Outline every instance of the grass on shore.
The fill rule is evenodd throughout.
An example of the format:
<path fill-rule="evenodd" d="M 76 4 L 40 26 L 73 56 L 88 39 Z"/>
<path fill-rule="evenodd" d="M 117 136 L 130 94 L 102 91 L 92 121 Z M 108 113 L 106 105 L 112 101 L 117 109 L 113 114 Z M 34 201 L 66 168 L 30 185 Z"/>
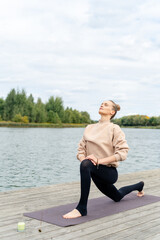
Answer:
<path fill-rule="evenodd" d="M 72 127 L 70 128 L 77 127 L 75 128 L 80 127 L 85 127 L 89 124 L 87 123 L 63 123 L 59 124 L 47 123 L 21 123 L 6 121 L 1 121 L 0 123 L 0 127 L 30 127 L 37 128 L 35 127 L 43 128 L 41 127 L 48 128 L 67 128 Z M 153 129 L 160 129 L 160 125 L 156 126 L 120 126 L 123 128 L 136 128 Z"/>
<path fill-rule="evenodd" d="M 37 127 L 52 128 L 61 128 L 68 127 L 66 128 L 71 127 L 84 127 L 88 125 L 84 123 L 85 124 L 69 123 L 63 123 L 59 124 L 49 123 L 26 123 L 12 122 L 8 122 L 2 121 L 4 122 L 0 122 L 0 127 L 31 127 L 35 128 Z"/>
<path fill-rule="evenodd" d="M 160 125 L 156 126 L 119 126 L 122 128 L 136 128 L 149 129 L 160 129 Z"/>

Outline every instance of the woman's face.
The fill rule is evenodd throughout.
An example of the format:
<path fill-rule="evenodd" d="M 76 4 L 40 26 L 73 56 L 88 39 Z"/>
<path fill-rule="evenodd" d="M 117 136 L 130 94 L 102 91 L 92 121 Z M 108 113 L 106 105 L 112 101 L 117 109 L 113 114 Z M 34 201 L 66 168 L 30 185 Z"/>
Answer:
<path fill-rule="evenodd" d="M 110 115 L 110 118 L 115 112 L 112 108 L 113 106 L 111 101 L 105 101 L 103 102 L 102 102 L 100 107 L 99 110 L 99 114 L 104 115 Z"/>

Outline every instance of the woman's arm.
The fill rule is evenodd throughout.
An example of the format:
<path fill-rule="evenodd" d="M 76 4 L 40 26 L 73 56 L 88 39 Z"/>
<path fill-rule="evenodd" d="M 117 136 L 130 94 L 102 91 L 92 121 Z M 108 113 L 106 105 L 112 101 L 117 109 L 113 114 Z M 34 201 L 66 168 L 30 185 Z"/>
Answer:
<path fill-rule="evenodd" d="M 77 158 L 80 162 L 84 160 L 86 156 L 86 145 L 85 141 L 84 136 L 83 136 L 80 141 L 78 145 L 78 147 Z"/>
<path fill-rule="evenodd" d="M 124 161 L 127 157 L 129 149 L 129 147 L 125 138 L 125 134 L 124 133 L 121 129 L 119 125 L 115 124 L 114 125 L 114 131 L 112 144 L 114 149 L 114 155 L 116 159 L 116 161 Z"/>

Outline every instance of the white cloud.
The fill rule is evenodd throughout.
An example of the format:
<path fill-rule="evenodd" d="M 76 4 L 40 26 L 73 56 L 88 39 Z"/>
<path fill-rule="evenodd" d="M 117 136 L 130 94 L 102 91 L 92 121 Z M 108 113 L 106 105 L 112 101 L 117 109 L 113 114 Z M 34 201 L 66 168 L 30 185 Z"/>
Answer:
<path fill-rule="evenodd" d="M 62 91 L 58 89 L 53 89 L 55 90 L 46 90 L 45 92 L 50 94 L 51 95 L 58 95 L 62 94 Z"/>
<path fill-rule="evenodd" d="M 160 57 L 160 47 L 159 43 L 160 39 L 159 28 L 160 17 L 159 12 L 160 6 L 160 2 L 155 0 L 133 1 L 112 0 L 108 1 L 88 0 L 77 1 L 73 0 L 66 1 L 62 0 L 52 1 L 32 0 L 8 0 L 0 2 L 0 49 L 1 53 L 0 62 L 1 67 L 0 78 L 0 96 L 5 97 L 12 87 L 21 87 L 26 89 L 26 91 L 40 97 L 46 101 L 51 94 L 62 96 L 65 105 L 69 104 L 77 109 L 83 110 L 87 110 L 94 119 L 98 118 L 97 110 L 102 99 L 116 99 L 121 104 L 122 108 L 119 114 L 126 115 L 130 112 L 136 112 L 140 114 L 148 114 L 159 115 L 160 103 L 159 99 L 160 79 L 159 67 Z"/>

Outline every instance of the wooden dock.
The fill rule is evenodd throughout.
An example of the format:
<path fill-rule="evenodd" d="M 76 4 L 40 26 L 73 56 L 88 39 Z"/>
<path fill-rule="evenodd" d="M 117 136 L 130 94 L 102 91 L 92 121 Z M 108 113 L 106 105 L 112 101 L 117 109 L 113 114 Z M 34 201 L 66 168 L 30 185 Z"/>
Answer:
<path fill-rule="evenodd" d="M 81 224 L 69 227 L 61 227 L 34 219 L 22 216 L 24 212 L 29 212 L 60 205 L 74 202 L 78 202 L 80 191 L 80 182 L 73 182 L 71 183 L 61 184 L 38 187 L 31 188 L 13 191 L 1 192 L 0 195 L 0 240 L 67 240 L 71 239 L 78 240 L 84 239 L 85 240 L 92 240 L 96 239 L 101 240 L 130 240 L 134 239 L 139 240 L 160 240 L 160 201 L 155 203 L 109 216 L 91 221 Z M 115 186 L 119 188 L 126 185 L 133 184 L 141 180 L 145 182 L 144 190 L 146 194 L 152 194 L 160 197 L 160 169 L 155 169 L 141 172 L 119 175 L 119 178 Z M 95 186 L 92 181 L 89 199 L 104 196 Z M 17 223 L 22 221 L 26 222 L 26 230 L 23 232 L 17 232 Z"/>

